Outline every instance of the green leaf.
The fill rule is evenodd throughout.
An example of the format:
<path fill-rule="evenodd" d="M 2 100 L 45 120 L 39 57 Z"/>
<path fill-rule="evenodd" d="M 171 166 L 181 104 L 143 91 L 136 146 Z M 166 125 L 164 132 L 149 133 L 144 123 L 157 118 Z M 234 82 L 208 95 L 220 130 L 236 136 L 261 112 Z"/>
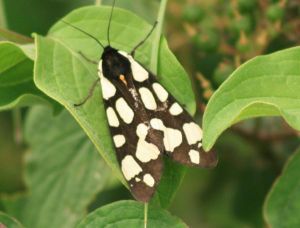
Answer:
<path fill-rule="evenodd" d="M 26 227 L 38 228 L 57 227 L 73 227 L 84 215 L 89 204 L 96 195 L 105 185 L 110 174 L 110 170 L 101 159 L 91 143 L 84 133 L 69 114 L 65 111 L 60 114 L 56 117 L 52 117 L 50 109 L 43 107 L 34 107 L 26 118 L 25 137 L 30 145 L 31 151 L 26 158 L 26 167 L 25 178 L 29 193 L 25 196 L 16 200 L 6 201 L 5 206 L 6 210 L 11 214 L 15 215 Z"/>
<path fill-rule="evenodd" d="M 244 119 L 262 116 L 276 116 L 281 115 L 291 127 L 300 130 L 300 70 L 299 65 L 300 51 L 300 47 L 295 47 L 268 55 L 256 57 L 244 64 L 235 71 L 214 94 L 210 100 L 204 115 L 203 126 L 203 145 L 206 150 L 210 149 L 220 134 L 227 128 L 233 124 Z"/>
<path fill-rule="evenodd" d="M 83 228 L 106 227 L 116 227 L 114 228 L 122 227 L 139 228 L 144 227 L 144 204 L 138 202 L 132 201 L 119 201 L 114 203 L 107 205 L 96 210 L 90 214 L 84 219 L 80 223 L 76 228 Z M 186 228 L 187 226 L 179 219 L 173 216 L 163 209 L 150 206 L 148 210 L 148 219 L 147 228 L 155 228 L 157 227 L 164 228 L 170 227 L 175 228 Z"/>
<path fill-rule="evenodd" d="M 281 228 L 285 227 L 289 228 L 294 227 L 300 227 L 300 216 L 299 218 L 300 210 L 300 174 L 299 170 L 300 164 L 300 148 L 291 157 L 287 163 L 281 175 L 274 184 L 269 193 L 265 202 L 264 209 L 264 216 L 265 220 L 270 227 L 277 228 Z"/>
<path fill-rule="evenodd" d="M 46 103 L 46 96 L 39 91 L 34 84 L 33 79 L 33 73 L 32 48 L 34 46 L 26 45 L 17 45 L 13 43 L 9 42 L 0 42 L 0 111 L 8 109 L 36 104 Z"/>
<path fill-rule="evenodd" d="M 150 204 L 164 208 L 168 208 L 170 204 L 175 196 L 175 194 L 177 191 L 183 179 L 186 172 L 186 167 L 183 166 L 169 159 L 164 159 L 164 169 L 162 177 L 156 193 L 152 199 Z"/>
<path fill-rule="evenodd" d="M 74 117 L 79 123 L 95 145 L 103 157 L 116 173 L 119 178 L 125 182 L 119 169 L 106 120 L 106 116 L 103 105 L 100 86 L 95 90 L 92 98 L 83 106 L 74 108 L 74 104 L 80 102 L 87 95 L 90 88 L 93 83 L 97 78 L 97 67 L 89 63 L 77 53 L 81 51 L 92 60 L 99 60 L 102 53 L 102 49 L 95 41 L 78 31 L 62 23 L 57 23 L 50 31 L 47 38 L 36 35 L 37 53 L 37 59 L 35 67 L 35 81 L 38 87 L 49 96 L 57 101 L 65 107 Z M 192 113 L 195 111 L 195 104 L 193 92 L 191 88 L 191 84 L 184 70 L 169 49 L 166 43 L 165 39 L 161 39 L 158 63 L 158 80 L 178 99 L 180 103 L 185 104 L 188 110 Z M 112 46 L 125 51 L 131 51 L 134 46 L 142 40 L 152 27 L 145 21 L 133 14 L 127 11 L 115 8 L 111 25 L 110 37 Z M 109 16 L 111 7 L 86 7 L 74 11 L 64 18 L 64 20 L 83 29 L 89 33 L 95 36 L 105 45 L 107 45 L 107 38 L 106 34 Z M 137 50 L 136 57 L 146 67 L 150 65 L 152 47 L 154 42 L 151 36 L 142 47 Z M 169 185 L 176 189 L 175 184 L 169 182 Z M 182 175 L 179 171 L 178 175 Z"/>
<path fill-rule="evenodd" d="M 0 211 L 0 227 L 3 228 L 23 228 L 23 226 L 14 218 Z"/>

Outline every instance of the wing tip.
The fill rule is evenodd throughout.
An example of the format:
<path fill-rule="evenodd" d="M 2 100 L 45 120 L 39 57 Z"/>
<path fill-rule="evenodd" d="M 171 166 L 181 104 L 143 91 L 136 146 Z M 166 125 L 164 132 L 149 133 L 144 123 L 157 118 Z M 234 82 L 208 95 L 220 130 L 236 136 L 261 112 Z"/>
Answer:
<path fill-rule="evenodd" d="M 147 203 L 151 200 L 154 194 L 156 188 L 154 187 L 155 188 L 146 187 L 145 189 L 145 185 L 142 189 L 142 187 L 137 187 L 131 190 L 132 194 L 135 199 L 140 202 Z"/>
<path fill-rule="evenodd" d="M 200 165 L 200 167 L 205 168 L 215 168 L 217 166 L 218 162 L 218 156 L 215 150 L 213 150 L 206 152 L 203 150 L 201 150 L 200 153 L 201 160 Z"/>

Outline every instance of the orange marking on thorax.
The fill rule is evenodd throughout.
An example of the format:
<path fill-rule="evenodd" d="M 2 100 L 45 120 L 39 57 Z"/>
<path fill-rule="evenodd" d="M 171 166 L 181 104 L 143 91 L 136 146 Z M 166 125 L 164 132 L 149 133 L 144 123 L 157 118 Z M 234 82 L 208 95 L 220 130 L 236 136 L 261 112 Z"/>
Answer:
<path fill-rule="evenodd" d="M 124 75 L 121 74 L 119 77 L 119 78 L 127 87 L 127 82 Z"/>

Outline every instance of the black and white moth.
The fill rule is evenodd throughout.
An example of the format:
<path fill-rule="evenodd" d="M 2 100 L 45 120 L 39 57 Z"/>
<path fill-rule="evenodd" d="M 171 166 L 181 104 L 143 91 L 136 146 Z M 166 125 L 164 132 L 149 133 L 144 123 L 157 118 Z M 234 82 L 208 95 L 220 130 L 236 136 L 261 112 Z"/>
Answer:
<path fill-rule="evenodd" d="M 153 74 L 134 59 L 134 53 L 137 48 L 141 46 L 154 30 L 155 24 L 144 40 L 137 44 L 129 54 L 125 52 L 111 47 L 109 34 L 112 15 L 115 1 L 114 1 L 108 25 L 107 34 L 108 46 L 105 46 L 95 37 L 81 29 L 63 20 L 63 22 L 93 39 L 103 48 L 103 52 L 100 61 L 93 61 L 86 57 L 83 53 L 79 52 L 84 59 L 98 66 L 98 78 L 92 86 L 88 96 L 79 104 L 74 105 L 79 106 L 83 104 L 91 97 L 96 86 L 100 82 L 102 91 L 102 95 L 105 106 L 107 119 L 111 134 L 115 147 L 117 159 L 124 177 L 127 182 L 134 197 L 139 201 L 148 202 L 155 192 L 160 180 L 163 170 L 163 155 L 167 155 L 175 161 L 185 165 L 208 168 L 216 165 L 217 161 L 217 156 L 213 151 L 205 152 L 202 148 L 202 129 L 194 122 L 192 118 L 167 90 L 157 81 L 155 75 Z"/>

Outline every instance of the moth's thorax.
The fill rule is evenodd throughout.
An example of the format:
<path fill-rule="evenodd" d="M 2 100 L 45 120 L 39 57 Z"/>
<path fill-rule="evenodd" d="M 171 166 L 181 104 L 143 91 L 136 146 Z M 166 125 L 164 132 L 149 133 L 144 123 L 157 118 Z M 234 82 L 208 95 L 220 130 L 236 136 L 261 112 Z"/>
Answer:
<path fill-rule="evenodd" d="M 109 46 L 104 49 L 104 51 L 102 55 L 102 72 L 105 77 L 112 79 L 117 79 L 122 75 L 127 75 L 131 70 L 130 63 L 128 59 L 122 55 L 115 49 Z"/>

